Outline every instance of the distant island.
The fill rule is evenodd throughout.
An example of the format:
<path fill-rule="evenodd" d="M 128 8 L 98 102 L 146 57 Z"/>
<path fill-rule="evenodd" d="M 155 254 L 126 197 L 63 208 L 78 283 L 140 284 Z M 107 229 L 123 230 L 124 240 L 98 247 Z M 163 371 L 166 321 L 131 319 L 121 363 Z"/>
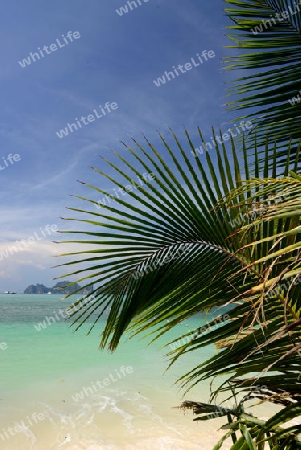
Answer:
<path fill-rule="evenodd" d="M 69 294 L 74 292 L 80 289 L 77 294 L 87 295 L 93 291 L 93 286 L 86 288 L 82 288 L 77 282 L 71 286 L 67 286 L 71 281 L 65 281 L 56 283 L 54 287 L 47 287 L 42 284 L 30 285 L 24 290 L 24 294 L 49 294 L 47 293 L 54 294 Z"/>

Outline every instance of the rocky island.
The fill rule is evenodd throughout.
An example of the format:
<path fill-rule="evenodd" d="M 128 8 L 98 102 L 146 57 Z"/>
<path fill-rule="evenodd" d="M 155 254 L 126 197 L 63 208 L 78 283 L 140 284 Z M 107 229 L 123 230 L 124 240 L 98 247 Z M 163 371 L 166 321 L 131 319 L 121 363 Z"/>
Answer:
<path fill-rule="evenodd" d="M 56 294 L 69 294 L 76 291 L 80 289 L 77 293 L 80 294 L 87 295 L 93 291 L 93 287 L 86 288 L 82 288 L 77 282 L 71 286 L 67 286 L 71 281 L 65 281 L 56 283 L 54 287 L 47 287 L 42 284 L 30 285 L 24 290 L 24 294 L 49 294 L 47 293 Z"/>

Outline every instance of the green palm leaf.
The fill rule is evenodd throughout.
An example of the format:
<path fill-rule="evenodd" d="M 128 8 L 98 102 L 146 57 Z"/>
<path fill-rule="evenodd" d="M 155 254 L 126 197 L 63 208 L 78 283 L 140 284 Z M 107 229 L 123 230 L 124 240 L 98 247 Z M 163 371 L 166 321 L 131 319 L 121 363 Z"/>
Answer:
<path fill-rule="evenodd" d="M 248 119 L 256 123 L 256 133 L 261 143 L 268 134 L 280 142 L 287 142 L 289 138 L 301 138 L 301 94 L 298 100 L 301 88 L 300 77 L 299 78 L 301 55 L 301 7 L 288 0 L 226 0 L 226 4 L 231 5 L 225 9 L 226 13 L 236 25 L 227 27 L 230 31 L 228 36 L 234 44 L 226 47 L 233 49 L 246 50 L 242 54 L 225 57 L 227 69 L 249 70 L 247 76 L 241 77 L 231 83 L 228 93 L 233 99 L 227 103 L 229 110 L 242 110 L 247 111 Z M 234 119 L 235 121 L 246 117 L 245 112 L 242 117 Z M 297 151 L 297 147 L 293 146 L 291 152 Z"/>
<path fill-rule="evenodd" d="M 278 289 L 286 279 L 292 279 L 301 273 L 298 254 L 300 250 L 299 227 L 300 179 L 296 173 L 287 171 L 299 168 L 299 155 L 288 152 L 282 169 L 277 166 L 279 149 L 267 142 L 261 162 L 243 146 L 243 153 L 238 153 L 232 140 L 230 157 L 224 144 L 215 148 L 215 155 L 206 153 L 206 161 L 192 158 L 190 152 L 194 147 L 191 136 L 185 131 L 187 141 L 182 142 L 171 132 L 174 147 L 161 135 L 162 150 L 158 150 L 146 139 L 147 149 L 133 139 L 134 148 L 126 146 L 128 157 L 114 152 L 115 163 L 104 159 L 113 175 L 95 168 L 95 172 L 120 188 L 127 182 L 134 186 L 135 178 L 143 171 L 155 174 L 155 178 L 120 198 L 114 198 L 115 204 L 98 204 L 95 198 L 77 197 L 85 207 L 69 209 L 76 216 L 64 219 L 77 225 L 77 229 L 61 231 L 71 238 L 61 242 L 79 245 L 79 251 L 63 254 L 73 259 L 62 264 L 69 269 L 65 277 L 76 276 L 78 281 L 94 288 L 93 299 L 72 312 L 73 322 L 77 329 L 89 320 L 91 331 L 106 310 L 108 315 L 101 337 L 100 346 L 115 350 L 123 333 L 150 335 L 155 339 L 170 330 L 180 321 L 202 312 L 228 305 L 227 320 L 220 320 L 220 312 L 216 309 L 211 323 L 219 321 L 219 325 L 204 333 L 198 328 L 192 332 L 193 336 L 184 335 L 185 344 L 169 352 L 172 365 L 183 353 L 198 351 L 210 344 L 215 344 L 219 350 L 218 354 L 184 374 L 178 381 L 187 389 L 210 377 L 222 375 L 227 378 L 212 395 L 228 390 L 240 392 L 251 389 L 259 376 L 267 391 L 258 397 L 262 400 L 270 400 L 285 406 L 300 399 L 301 392 L 299 347 L 300 283 L 286 289 Z M 242 437 L 234 444 L 243 446 L 254 438 L 253 434 L 241 426 Z M 90 184 L 85 185 L 94 196 L 105 191 Z M 252 163 L 257 177 L 252 179 L 252 171 L 247 170 Z M 287 379 L 290 387 L 286 393 Z M 272 153 L 274 157 L 272 165 L 270 159 Z"/>

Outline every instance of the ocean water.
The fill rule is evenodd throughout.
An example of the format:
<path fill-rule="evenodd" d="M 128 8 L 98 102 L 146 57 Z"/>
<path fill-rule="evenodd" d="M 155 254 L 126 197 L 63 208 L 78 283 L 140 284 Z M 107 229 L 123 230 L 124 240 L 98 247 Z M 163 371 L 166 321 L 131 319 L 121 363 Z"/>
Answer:
<path fill-rule="evenodd" d="M 214 348 L 190 355 L 182 359 L 169 371 L 165 372 L 168 361 L 162 348 L 167 338 L 163 337 L 149 347 L 145 339 L 125 339 L 114 354 L 99 350 L 99 336 L 103 323 L 87 338 L 85 326 L 75 334 L 67 321 L 62 319 L 39 329 L 38 325 L 60 309 L 65 309 L 71 302 L 60 302 L 61 297 L 54 295 L 0 295 L 0 365 L 0 450 L 44 450 L 53 449 L 76 450 L 133 450 L 210 450 L 223 433 L 217 430 L 225 421 L 217 419 L 204 423 L 193 422 L 192 412 L 184 412 L 177 408 L 184 399 L 208 402 L 209 392 L 209 382 L 196 387 L 183 399 L 183 393 L 174 383 L 176 378 L 213 354 Z M 175 337 L 205 323 L 205 317 L 199 317 L 180 323 L 172 333 Z"/>

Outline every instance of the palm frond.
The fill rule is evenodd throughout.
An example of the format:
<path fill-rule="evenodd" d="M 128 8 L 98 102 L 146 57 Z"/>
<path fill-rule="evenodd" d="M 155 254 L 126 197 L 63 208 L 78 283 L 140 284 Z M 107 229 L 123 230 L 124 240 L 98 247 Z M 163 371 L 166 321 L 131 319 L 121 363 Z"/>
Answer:
<path fill-rule="evenodd" d="M 175 148 L 160 134 L 162 150 L 158 150 L 145 138 L 146 148 L 133 139 L 133 147 L 126 145 L 127 156 L 114 153 L 115 162 L 104 159 L 115 176 L 95 168 L 95 172 L 121 189 L 128 183 L 133 186 L 141 171 L 155 174 L 154 179 L 137 186 L 122 197 L 114 198 L 115 204 L 99 204 L 92 198 L 77 196 L 86 207 L 69 209 L 77 216 L 64 219 L 78 225 L 77 229 L 61 231 L 72 238 L 61 242 L 83 246 L 82 250 L 64 254 L 73 260 L 61 264 L 70 269 L 64 277 L 76 276 L 79 283 L 94 287 L 93 302 L 87 302 L 72 313 L 73 323 L 78 330 L 88 320 L 92 321 L 89 332 L 97 325 L 101 316 L 108 310 L 108 317 L 101 333 L 101 346 L 114 351 L 124 333 L 150 335 L 155 339 L 173 328 L 177 323 L 198 313 L 215 309 L 208 332 L 204 333 L 200 327 L 180 337 L 186 342 L 168 353 L 172 364 L 185 353 L 197 351 L 210 344 L 215 344 L 219 351 L 214 357 L 191 369 L 177 381 L 188 390 L 202 380 L 222 375 L 227 378 L 212 394 L 212 399 L 220 392 L 236 390 L 242 394 L 260 380 L 267 390 L 259 399 L 273 401 L 284 406 L 300 400 L 301 393 L 300 324 L 300 207 L 300 176 L 289 169 L 299 169 L 299 153 L 288 152 L 278 167 L 279 155 L 277 146 L 267 141 L 261 161 L 244 146 L 242 153 L 238 153 L 232 140 L 230 157 L 224 144 L 215 148 L 215 155 L 206 153 L 206 161 L 191 157 L 191 151 L 194 147 L 191 136 L 185 131 L 186 141 L 181 142 L 172 131 L 171 136 Z M 251 431 L 239 417 L 235 423 L 243 436 L 237 441 L 242 446 L 254 439 L 257 423 Z M 106 192 L 92 184 L 84 184 L 94 195 Z M 219 308 L 227 306 L 227 316 L 220 320 Z M 248 169 L 251 163 L 255 168 L 256 179 Z M 81 228 L 91 226 L 91 231 Z"/>
<path fill-rule="evenodd" d="M 233 99 L 227 103 L 229 110 L 244 110 L 244 115 L 235 119 L 236 121 L 246 117 L 256 125 L 256 133 L 260 143 L 264 143 L 266 135 L 271 136 L 279 142 L 287 143 L 290 138 L 301 138 L 301 84 L 299 75 L 301 56 L 301 8 L 299 4 L 288 0 L 225 0 L 229 7 L 225 8 L 225 12 L 236 25 L 228 26 L 229 32 L 228 36 L 234 44 L 225 48 L 236 49 L 243 53 L 225 58 L 226 68 L 230 70 L 248 70 L 248 74 L 231 82 L 228 93 Z M 292 154 L 297 151 L 298 144 L 293 144 L 291 150 Z"/>

